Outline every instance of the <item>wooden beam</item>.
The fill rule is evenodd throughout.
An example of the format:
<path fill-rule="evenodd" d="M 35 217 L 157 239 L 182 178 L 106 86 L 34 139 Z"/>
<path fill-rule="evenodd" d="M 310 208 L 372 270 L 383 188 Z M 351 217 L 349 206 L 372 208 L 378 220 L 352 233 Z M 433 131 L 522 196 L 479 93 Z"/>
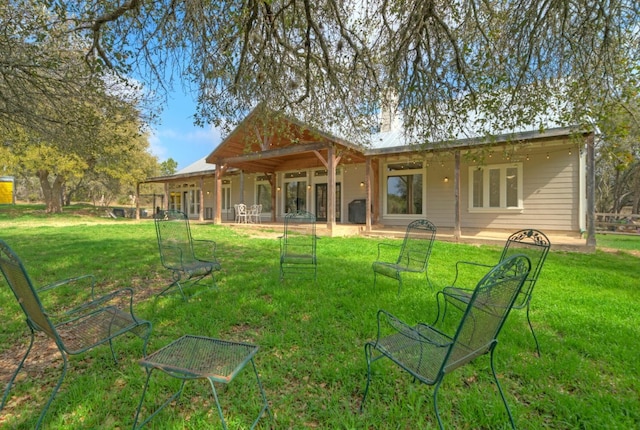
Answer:
<path fill-rule="evenodd" d="M 314 150 L 313 153 L 315 153 L 316 157 L 321 161 L 325 168 L 326 169 L 328 169 L 328 164 L 327 162 L 320 152 L 316 150 Z"/>
<path fill-rule="evenodd" d="M 370 233 L 372 229 L 372 222 L 371 199 L 372 195 L 371 190 L 372 172 L 372 166 L 371 157 L 367 157 L 365 164 L 365 178 L 366 210 L 366 226 L 365 228 L 367 233 Z"/>
<path fill-rule="evenodd" d="M 336 221 L 336 169 L 335 154 L 333 146 L 328 147 L 327 160 L 327 179 L 328 183 L 327 208 L 327 228 L 332 236 Z"/>
<path fill-rule="evenodd" d="M 215 207 L 214 224 L 222 224 L 221 210 L 222 208 L 222 177 L 227 168 L 223 167 L 219 169 L 216 168 L 215 175 Z M 216 163 L 216 167 L 220 165 Z"/>
<path fill-rule="evenodd" d="M 220 161 L 225 164 L 232 165 L 235 163 L 239 163 L 251 161 L 257 161 L 263 159 L 273 158 L 297 154 L 307 152 L 311 152 L 319 150 L 326 149 L 331 146 L 328 143 L 322 142 L 308 144 L 294 145 L 283 148 L 247 154 L 221 159 Z"/>

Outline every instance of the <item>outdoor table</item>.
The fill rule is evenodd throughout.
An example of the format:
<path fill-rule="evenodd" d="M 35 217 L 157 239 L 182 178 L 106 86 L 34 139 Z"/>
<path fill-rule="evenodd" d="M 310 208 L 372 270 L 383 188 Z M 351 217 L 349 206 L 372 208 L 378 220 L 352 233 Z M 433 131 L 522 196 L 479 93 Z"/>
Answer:
<path fill-rule="evenodd" d="M 133 427 L 135 429 L 142 427 L 167 405 L 180 395 L 187 380 L 196 379 L 207 379 L 210 383 L 223 428 L 227 429 L 215 387 L 214 382 L 226 384 L 230 383 L 249 361 L 251 362 L 262 398 L 263 404 L 259 413 L 251 427 L 252 430 L 266 411 L 271 416 L 269 407 L 253 358 L 260 347 L 251 344 L 221 340 L 199 336 L 185 335 L 140 361 L 147 372 L 147 378 L 136 414 Z M 136 426 L 142 406 L 151 375 L 156 368 L 171 376 L 182 380 L 179 390 L 174 394 L 138 426 Z"/>

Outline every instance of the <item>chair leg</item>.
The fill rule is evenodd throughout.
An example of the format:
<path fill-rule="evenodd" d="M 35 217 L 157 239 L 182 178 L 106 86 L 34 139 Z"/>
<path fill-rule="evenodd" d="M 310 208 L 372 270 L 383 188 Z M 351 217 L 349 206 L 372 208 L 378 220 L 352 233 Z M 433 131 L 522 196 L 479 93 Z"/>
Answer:
<path fill-rule="evenodd" d="M 541 357 L 541 353 L 538 340 L 533 328 L 532 323 L 530 317 L 530 308 L 529 301 L 527 304 L 526 315 L 529 326 L 535 342 L 536 344 L 537 353 L 538 357 Z"/>
<path fill-rule="evenodd" d="M 40 416 L 36 425 L 36 430 L 39 429 L 49 408 L 63 381 L 66 374 L 68 363 L 67 358 L 65 353 L 61 351 L 61 353 L 63 360 L 63 368 L 62 373 L 48 400 Z"/>
<path fill-rule="evenodd" d="M 265 411 L 268 413 L 270 419 L 273 420 L 273 416 L 269 407 L 267 398 L 265 393 L 261 382 L 259 376 L 259 375 L 254 361 L 252 357 L 251 361 L 255 376 L 256 376 L 258 388 L 259 388 L 263 402 L 263 406 L 258 416 L 254 422 L 251 428 L 253 429 Z"/>
<path fill-rule="evenodd" d="M 137 424 L 144 400 L 151 376 L 154 369 L 145 368 L 147 375 L 146 381 L 136 413 L 132 429 L 134 430 L 139 429 L 146 424 L 165 407 L 169 404 L 174 400 L 180 396 L 183 390 L 186 380 L 182 379 L 180 387 L 178 391 L 172 395 L 138 426 Z"/>
<path fill-rule="evenodd" d="M 207 378 L 210 383 L 212 390 L 214 398 L 218 412 L 221 423 L 224 430 L 227 430 L 227 427 L 219 401 L 215 387 L 214 382 L 209 378 Z"/>
<path fill-rule="evenodd" d="M 34 333 L 32 329 L 31 332 L 30 343 L 25 353 L 17 368 L 10 379 L 5 390 L 2 401 L 0 405 L 0 411 L 3 409 L 9 394 L 11 388 L 18 374 L 22 368 L 26 359 L 29 354 L 34 343 Z"/>
<path fill-rule="evenodd" d="M 439 290 L 436 294 L 437 310 L 437 315 L 434 324 L 441 323 L 444 321 L 446 315 L 447 307 L 447 301 L 445 296 L 443 292 Z M 441 309 L 440 298 L 442 297 L 443 302 L 444 302 Z"/>
<path fill-rule="evenodd" d="M 372 345 L 370 343 L 366 343 L 364 348 L 365 350 L 365 356 L 367 364 L 367 380 L 362 400 L 360 407 L 360 412 L 362 412 L 364 407 L 368 392 L 371 380 L 371 365 L 372 361 L 371 359 L 372 355 L 371 350 Z"/>
<path fill-rule="evenodd" d="M 509 407 L 505 396 L 496 374 L 494 363 L 495 342 L 491 348 L 490 359 L 491 368 L 494 379 L 497 386 L 504 405 L 506 410 L 508 414 L 512 429 L 516 429 L 513 417 Z"/>
<path fill-rule="evenodd" d="M 437 396 L 440 385 L 442 381 L 442 379 L 439 380 L 434 389 L 433 396 L 434 409 L 439 428 L 442 430 L 444 430 L 444 426 L 443 426 L 439 412 L 437 400 Z"/>
<path fill-rule="evenodd" d="M 114 362 L 117 366 L 118 362 L 117 357 L 114 349 L 112 339 L 109 339 L 109 345 L 112 355 Z"/>

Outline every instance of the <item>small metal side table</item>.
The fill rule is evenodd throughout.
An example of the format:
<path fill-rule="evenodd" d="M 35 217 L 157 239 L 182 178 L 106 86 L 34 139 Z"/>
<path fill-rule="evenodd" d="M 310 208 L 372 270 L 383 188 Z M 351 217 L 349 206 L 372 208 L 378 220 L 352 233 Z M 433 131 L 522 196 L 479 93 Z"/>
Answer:
<path fill-rule="evenodd" d="M 187 380 L 196 379 L 209 379 L 223 429 L 227 429 L 215 387 L 214 382 L 229 384 L 247 363 L 251 362 L 262 398 L 263 404 L 261 410 L 250 428 L 253 429 L 266 411 L 270 418 L 271 413 L 253 358 L 259 349 L 256 345 L 222 340 L 198 336 L 186 335 L 139 361 L 147 373 L 147 378 L 140 402 L 136 412 L 133 429 L 140 428 L 150 421 L 156 414 L 180 395 Z M 137 423 L 151 375 L 155 369 L 161 370 L 171 376 L 182 380 L 179 390 L 160 406 L 138 426 Z"/>

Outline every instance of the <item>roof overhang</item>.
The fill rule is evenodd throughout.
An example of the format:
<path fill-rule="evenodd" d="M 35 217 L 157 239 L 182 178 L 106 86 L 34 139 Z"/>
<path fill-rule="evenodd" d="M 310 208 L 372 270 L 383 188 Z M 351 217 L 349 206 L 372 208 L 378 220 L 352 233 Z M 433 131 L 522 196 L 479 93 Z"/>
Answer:
<path fill-rule="evenodd" d="M 529 143 L 534 141 L 538 142 L 548 140 L 556 140 L 560 138 L 566 138 L 579 135 L 583 136 L 590 133 L 573 127 L 560 127 L 542 131 L 532 131 L 509 133 L 487 137 L 478 137 L 445 142 L 441 142 L 427 145 L 411 144 L 407 145 L 382 148 L 372 148 L 363 152 L 368 157 L 383 155 L 395 155 L 419 152 L 442 152 L 456 150 L 472 149 L 485 146 L 521 143 L 525 142 Z"/>

